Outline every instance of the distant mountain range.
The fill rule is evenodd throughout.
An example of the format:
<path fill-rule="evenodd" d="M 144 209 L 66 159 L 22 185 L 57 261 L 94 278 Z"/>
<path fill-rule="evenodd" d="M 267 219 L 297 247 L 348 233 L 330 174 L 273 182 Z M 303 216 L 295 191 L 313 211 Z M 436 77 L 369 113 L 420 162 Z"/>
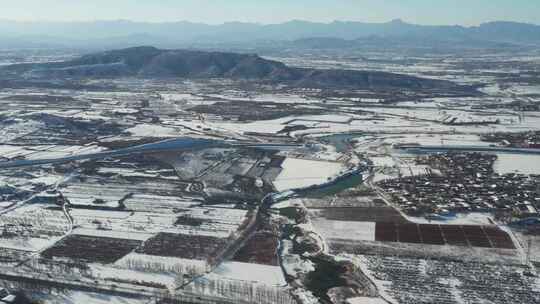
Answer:
<path fill-rule="evenodd" d="M 211 52 L 188 50 L 163 50 L 152 47 L 138 47 L 102 52 L 83 56 L 79 58 L 63 62 L 23 64 L 0 67 L 0 77 L 31 79 L 66 79 L 95 77 L 100 78 L 133 77 L 153 78 L 174 77 L 193 79 L 223 78 L 237 80 L 259 81 L 276 84 L 283 84 L 296 87 L 304 87 L 328 89 L 338 89 L 347 88 L 361 90 L 405 90 L 421 92 L 432 92 L 448 95 L 472 96 L 478 93 L 473 87 L 461 86 L 451 82 L 383 72 L 342 70 L 338 69 L 331 70 L 300 68 L 290 67 L 280 62 L 264 59 L 256 55 L 220 52 Z"/>
<path fill-rule="evenodd" d="M 385 23 L 342 22 L 320 23 L 301 21 L 292 21 L 280 24 L 264 25 L 253 23 L 242 23 L 236 22 L 214 25 L 186 22 L 158 23 L 150 23 L 126 21 L 64 22 L 28 22 L 0 21 L 0 42 L 3 47 L 36 47 L 111 48 L 145 45 L 152 45 L 169 48 L 192 46 L 209 46 L 223 44 L 256 45 L 271 41 L 284 41 L 289 42 L 311 38 L 337 39 L 325 41 L 335 43 L 336 47 L 346 45 L 354 47 L 355 41 L 364 41 L 368 38 L 371 43 L 400 41 L 403 43 L 408 41 L 421 42 L 427 45 L 434 43 L 445 45 L 460 43 L 464 46 L 502 46 L 506 45 L 535 46 L 540 45 L 540 25 L 511 22 L 491 22 L 471 27 L 457 26 L 438 26 L 416 25 L 397 20 Z"/>

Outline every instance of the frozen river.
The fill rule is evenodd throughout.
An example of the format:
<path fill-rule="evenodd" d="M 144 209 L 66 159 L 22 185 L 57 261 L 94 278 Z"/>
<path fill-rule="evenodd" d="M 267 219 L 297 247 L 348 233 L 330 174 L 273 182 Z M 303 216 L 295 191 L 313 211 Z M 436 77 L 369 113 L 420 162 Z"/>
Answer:
<path fill-rule="evenodd" d="M 88 154 L 75 155 L 67 157 L 48 159 L 25 160 L 7 161 L 0 164 L 0 168 L 22 167 L 58 163 L 64 163 L 74 161 L 90 159 L 99 159 L 109 157 L 116 157 L 139 153 L 149 153 L 167 151 L 177 151 L 198 150 L 221 147 L 243 147 L 267 150 L 277 150 L 294 148 L 300 146 L 293 144 L 275 144 L 245 143 L 231 142 L 220 140 L 207 139 L 183 137 L 154 143 L 140 145 L 121 149 L 101 152 Z"/>

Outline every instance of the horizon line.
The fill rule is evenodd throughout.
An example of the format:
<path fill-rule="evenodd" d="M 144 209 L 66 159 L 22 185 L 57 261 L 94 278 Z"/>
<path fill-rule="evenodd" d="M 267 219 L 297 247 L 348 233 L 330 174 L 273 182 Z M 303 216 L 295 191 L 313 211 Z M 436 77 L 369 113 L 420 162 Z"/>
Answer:
<path fill-rule="evenodd" d="M 523 21 L 505 20 L 494 20 L 481 22 L 473 25 L 457 24 L 429 24 L 417 23 L 406 21 L 401 18 L 395 18 L 388 21 L 372 22 L 357 20 L 346 20 L 318 21 L 303 19 L 292 19 L 282 22 L 268 23 L 248 21 L 226 21 L 218 23 L 208 23 L 196 21 L 185 20 L 170 20 L 162 21 L 140 20 L 120 18 L 116 19 L 103 19 L 81 20 L 51 20 L 45 19 L 35 20 L 13 19 L 0 18 L 0 23 L 5 22 L 25 24 L 52 23 L 63 24 L 76 23 L 80 23 L 119 22 L 121 22 L 155 24 L 163 24 L 186 23 L 199 25 L 216 26 L 221 26 L 229 24 L 240 24 L 264 26 L 279 25 L 296 22 L 300 22 L 331 25 L 337 23 L 353 23 L 376 24 L 381 24 L 400 23 L 412 25 L 427 26 L 459 26 L 468 28 L 482 26 L 480 25 L 499 22 L 515 23 L 532 25 L 536 26 L 540 26 L 540 23 L 535 23 Z"/>

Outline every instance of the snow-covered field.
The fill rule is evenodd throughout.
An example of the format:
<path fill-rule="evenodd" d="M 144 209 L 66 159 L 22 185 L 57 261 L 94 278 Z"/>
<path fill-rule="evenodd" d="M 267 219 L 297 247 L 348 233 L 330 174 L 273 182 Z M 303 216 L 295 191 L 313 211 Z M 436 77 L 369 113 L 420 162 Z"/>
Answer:
<path fill-rule="evenodd" d="M 369 157 L 369 159 L 373 162 L 373 166 L 376 167 L 392 167 L 396 165 L 396 163 L 394 159 L 390 156 L 375 156 L 373 157 Z"/>
<path fill-rule="evenodd" d="M 540 155 L 513 154 L 503 153 L 498 153 L 497 156 L 498 158 L 494 164 L 494 168 L 495 172 L 502 174 L 510 173 L 531 174 L 540 174 Z"/>
<path fill-rule="evenodd" d="M 183 133 L 179 130 L 174 128 L 168 127 L 164 127 L 159 125 L 143 124 L 139 124 L 134 127 L 128 129 L 125 131 L 134 136 L 145 137 L 180 137 Z"/>
<path fill-rule="evenodd" d="M 145 241 L 151 238 L 155 234 L 148 233 L 132 230 L 120 231 L 122 230 L 108 230 L 92 228 L 84 228 L 78 227 L 73 230 L 73 234 L 86 236 L 90 236 L 111 238 L 115 238 L 131 240 L 136 240 Z"/>
<path fill-rule="evenodd" d="M 365 241 L 375 241 L 375 222 L 342 221 L 330 220 L 322 218 L 312 219 L 312 223 L 319 234 L 320 234 L 326 239 L 341 239 Z"/>
<path fill-rule="evenodd" d="M 111 266 L 107 266 L 95 264 L 90 264 L 91 273 L 93 277 L 107 281 L 113 281 L 117 279 L 125 281 L 144 282 L 150 282 L 162 284 L 166 286 L 172 291 L 175 287 L 175 280 L 177 276 L 176 274 L 169 274 L 164 272 L 160 273 L 154 273 L 146 271 L 142 271 L 126 269 L 118 267 Z"/>
<path fill-rule="evenodd" d="M 195 269 L 199 272 L 205 272 L 208 266 L 206 262 L 201 260 L 195 260 L 170 257 L 154 256 L 132 252 L 121 259 L 115 262 L 115 265 L 123 268 L 136 270 L 137 268 L 141 269 L 147 267 L 146 271 L 151 272 L 151 268 L 154 267 L 154 270 L 158 272 L 170 272 L 172 273 L 185 272 L 189 269 Z"/>
<path fill-rule="evenodd" d="M 380 298 L 362 297 L 354 297 L 356 298 L 351 298 L 347 300 L 348 304 L 387 304 L 387 302 Z"/>
<path fill-rule="evenodd" d="M 27 204 L 0 216 L 0 224 L 3 228 L 4 232 L 0 238 L 0 247 L 35 252 L 50 246 L 60 239 L 68 232 L 70 227 L 68 221 L 62 212 L 58 210 L 48 210 L 36 204 Z M 26 228 L 21 229 L 21 225 Z"/>
<path fill-rule="evenodd" d="M 40 294 L 33 295 L 32 298 L 39 301 L 45 304 L 89 304 L 147 304 L 150 299 L 144 298 L 137 299 L 133 298 L 128 298 L 117 296 L 108 295 L 100 293 L 95 293 L 79 291 L 66 291 L 65 293 L 61 293 L 47 294 L 46 295 Z"/>
<path fill-rule="evenodd" d="M 209 276 L 209 277 L 230 279 L 255 283 L 264 284 L 270 286 L 284 286 L 287 284 L 284 277 L 281 267 L 237 262 L 224 262 L 217 267 Z"/>
<path fill-rule="evenodd" d="M 406 216 L 407 219 L 412 222 L 422 224 L 437 224 L 460 225 L 493 225 L 493 215 L 489 213 L 471 212 L 472 213 L 458 214 L 454 217 L 450 217 L 445 220 L 441 220 L 427 219 L 422 217 L 418 217 Z"/>
<path fill-rule="evenodd" d="M 106 150 L 105 148 L 96 145 L 76 146 L 53 145 L 39 146 L 34 145 L 32 146 L 22 146 L 4 145 L 0 145 L 0 157 L 11 159 L 19 157 L 23 157 L 30 160 L 49 159 L 59 158 L 77 155 L 96 153 Z"/>
<path fill-rule="evenodd" d="M 324 183 L 337 176 L 344 170 L 343 164 L 337 162 L 319 161 L 294 158 L 288 158 L 282 163 L 283 170 L 274 182 L 275 187 L 279 191 L 284 191 L 290 189 L 301 188 Z"/>
<path fill-rule="evenodd" d="M 196 218 L 204 221 L 201 225 L 197 227 L 175 224 L 179 215 L 172 212 L 172 206 L 170 213 L 105 211 L 95 210 L 73 210 L 72 214 L 75 224 L 83 235 L 106 235 L 113 237 L 140 240 L 146 240 L 150 235 L 161 232 L 192 234 L 220 237 L 226 238 L 237 229 L 240 224 L 244 221 L 247 211 L 235 209 L 226 209 L 194 208 L 183 215 Z"/>

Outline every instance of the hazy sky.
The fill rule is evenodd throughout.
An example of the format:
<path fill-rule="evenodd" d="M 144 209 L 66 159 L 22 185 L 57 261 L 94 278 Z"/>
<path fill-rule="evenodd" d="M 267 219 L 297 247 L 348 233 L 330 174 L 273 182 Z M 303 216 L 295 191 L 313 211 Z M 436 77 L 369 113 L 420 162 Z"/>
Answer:
<path fill-rule="evenodd" d="M 127 19 L 141 21 L 176 21 L 183 20 L 215 24 L 230 21 L 240 21 L 266 23 L 276 23 L 296 19 L 329 22 L 335 20 L 344 20 L 374 22 L 384 22 L 396 18 L 401 18 L 408 22 L 423 24 L 452 24 L 475 25 L 485 21 L 504 20 L 540 23 L 540 0 L 0 0 L 0 19 L 21 20 L 29 21 L 40 20 L 77 21 L 102 19 Z"/>

